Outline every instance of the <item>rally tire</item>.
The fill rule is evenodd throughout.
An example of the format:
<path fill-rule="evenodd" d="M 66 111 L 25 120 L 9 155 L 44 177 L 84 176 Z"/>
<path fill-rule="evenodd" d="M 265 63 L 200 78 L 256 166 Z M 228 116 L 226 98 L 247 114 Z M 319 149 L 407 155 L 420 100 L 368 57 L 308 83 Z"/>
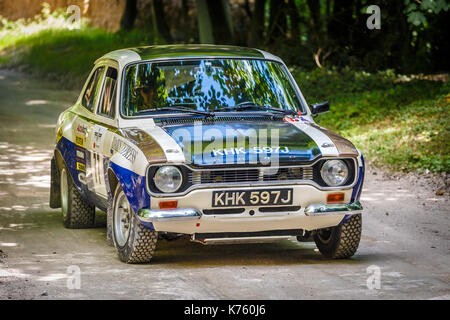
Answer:
<path fill-rule="evenodd" d="M 344 259 L 353 256 L 357 250 L 361 239 L 362 223 L 362 219 L 361 214 L 354 214 L 347 221 L 338 226 L 327 229 L 328 237 L 323 237 L 319 230 L 314 236 L 314 240 L 318 249 L 325 257 L 335 259 Z"/>
<path fill-rule="evenodd" d="M 129 232 L 124 244 L 119 242 L 116 208 L 118 204 L 117 198 L 123 196 L 124 194 L 119 183 L 114 196 L 112 222 L 112 239 L 118 253 L 119 259 L 124 262 L 131 264 L 148 263 L 150 262 L 156 249 L 158 238 L 158 232 L 149 230 L 143 226 L 131 211 L 129 225 Z"/>
<path fill-rule="evenodd" d="M 113 232 L 113 199 L 111 196 L 108 200 L 107 212 L 107 221 L 106 234 L 107 244 L 110 246 L 114 247 Z"/>
<path fill-rule="evenodd" d="M 84 200 L 74 184 L 72 179 L 65 166 L 60 171 L 61 182 L 60 180 L 61 194 L 61 205 L 63 216 L 63 223 L 66 228 L 75 229 L 92 228 L 95 224 L 95 206 L 90 205 L 84 201 Z M 66 192 L 62 192 L 65 188 Z"/>

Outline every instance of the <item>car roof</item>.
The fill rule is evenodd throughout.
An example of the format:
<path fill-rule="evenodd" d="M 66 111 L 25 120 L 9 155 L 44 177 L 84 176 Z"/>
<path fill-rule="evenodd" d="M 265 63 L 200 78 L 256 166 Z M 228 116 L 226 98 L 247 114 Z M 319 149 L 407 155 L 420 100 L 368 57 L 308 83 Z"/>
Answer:
<path fill-rule="evenodd" d="M 236 46 L 216 45 L 208 45 L 202 44 L 196 45 L 190 44 L 192 45 L 162 45 L 146 46 L 123 49 L 113 51 L 106 54 L 97 60 L 95 64 L 102 60 L 108 59 L 116 61 L 123 66 L 128 63 L 144 60 L 165 59 L 201 58 L 212 58 L 217 57 L 263 59 L 275 60 L 281 62 L 281 59 L 267 52 L 257 49 Z"/>

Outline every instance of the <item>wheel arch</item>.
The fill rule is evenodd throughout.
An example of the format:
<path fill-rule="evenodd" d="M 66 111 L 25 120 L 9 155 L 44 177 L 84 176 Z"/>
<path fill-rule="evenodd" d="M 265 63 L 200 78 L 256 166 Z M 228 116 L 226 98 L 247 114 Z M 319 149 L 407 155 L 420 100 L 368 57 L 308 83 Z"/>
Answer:
<path fill-rule="evenodd" d="M 110 194 L 110 199 L 113 199 L 115 190 L 119 184 L 121 186 L 135 214 L 137 214 L 138 210 L 142 208 L 149 208 L 150 204 L 150 196 L 147 191 L 146 186 L 146 175 L 139 174 L 133 169 L 129 167 L 120 165 L 117 163 L 123 164 L 114 157 L 110 160 L 107 172 L 107 177 L 108 181 L 106 185 L 109 196 Z"/>
<path fill-rule="evenodd" d="M 107 188 L 107 192 L 110 199 L 113 199 L 115 190 L 116 190 L 117 186 L 119 183 L 119 179 L 118 179 L 116 174 L 112 168 L 110 167 L 108 167 L 107 172 L 107 185 L 106 183 Z"/>

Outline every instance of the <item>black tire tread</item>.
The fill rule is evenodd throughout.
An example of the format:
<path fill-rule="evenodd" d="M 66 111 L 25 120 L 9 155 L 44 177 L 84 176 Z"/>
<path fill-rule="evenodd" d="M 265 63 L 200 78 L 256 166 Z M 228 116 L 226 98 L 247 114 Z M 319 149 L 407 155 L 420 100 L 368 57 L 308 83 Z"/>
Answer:
<path fill-rule="evenodd" d="M 129 264 L 134 264 L 149 263 L 152 258 L 155 251 L 158 239 L 158 232 L 147 229 L 138 221 L 134 215 L 132 215 L 131 228 L 128 240 L 122 248 L 115 242 L 114 221 L 114 201 L 111 201 L 111 213 L 110 217 L 111 227 L 111 237 L 116 248 L 120 260 Z M 114 195 L 116 197 L 121 190 L 122 190 L 119 184 Z"/>
<path fill-rule="evenodd" d="M 356 252 L 359 246 L 360 241 L 361 237 L 362 225 L 362 221 L 361 214 L 356 214 L 351 217 L 348 221 L 342 224 L 341 228 L 340 239 L 339 244 L 334 255 L 334 258 L 339 259 L 347 258 L 353 256 Z"/>
<path fill-rule="evenodd" d="M 322 254 L 328 258 L 339 259 L 343 259 L 348 258 L 354 255 L 358 249 L 361 237 L 362 227 L 362 218 L 361 214 L 355 214 L 350 217 L 349 220 L 334 229 L 332 233 L 332 243 L 329 245 L 324 245 L 318 237 L 314 235 L 314 239 L 319 250 Z"/>
<path fill-rule="evenodd" d="M 66 218 L 64 221 L 64 225 L 66 228 L 75 229 L 92 228 L 95 224 L 95 207 L 86 203 L 83 199 L 73 183 L 73 182 L 67 170 L 65 171 L 68 176 L 68 210 Z"/>
<path fill-rule="evenodd" d="M 132 249 L 130 253 L 125 262 L 131 264 L 148 263 L 152 258 L 155 251 L 158 238 L 158 233 L 150 230 L 144 227 L 143 225 L 136 221 L 135 225 L 136 231 L 134 240 L 132 244 Z"/>

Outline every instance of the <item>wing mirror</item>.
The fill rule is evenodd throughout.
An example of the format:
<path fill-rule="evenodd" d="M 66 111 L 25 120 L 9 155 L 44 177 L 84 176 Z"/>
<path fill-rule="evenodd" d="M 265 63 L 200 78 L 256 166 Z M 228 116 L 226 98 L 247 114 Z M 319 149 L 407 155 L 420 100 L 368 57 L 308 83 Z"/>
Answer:
<path fill-rule="evenodd" d="M 330 106 L 328 101 L 323 102 L 310 105 L 312 115 L 316 115 L 322 113 L 328 112 L 330 110 Z"/>

